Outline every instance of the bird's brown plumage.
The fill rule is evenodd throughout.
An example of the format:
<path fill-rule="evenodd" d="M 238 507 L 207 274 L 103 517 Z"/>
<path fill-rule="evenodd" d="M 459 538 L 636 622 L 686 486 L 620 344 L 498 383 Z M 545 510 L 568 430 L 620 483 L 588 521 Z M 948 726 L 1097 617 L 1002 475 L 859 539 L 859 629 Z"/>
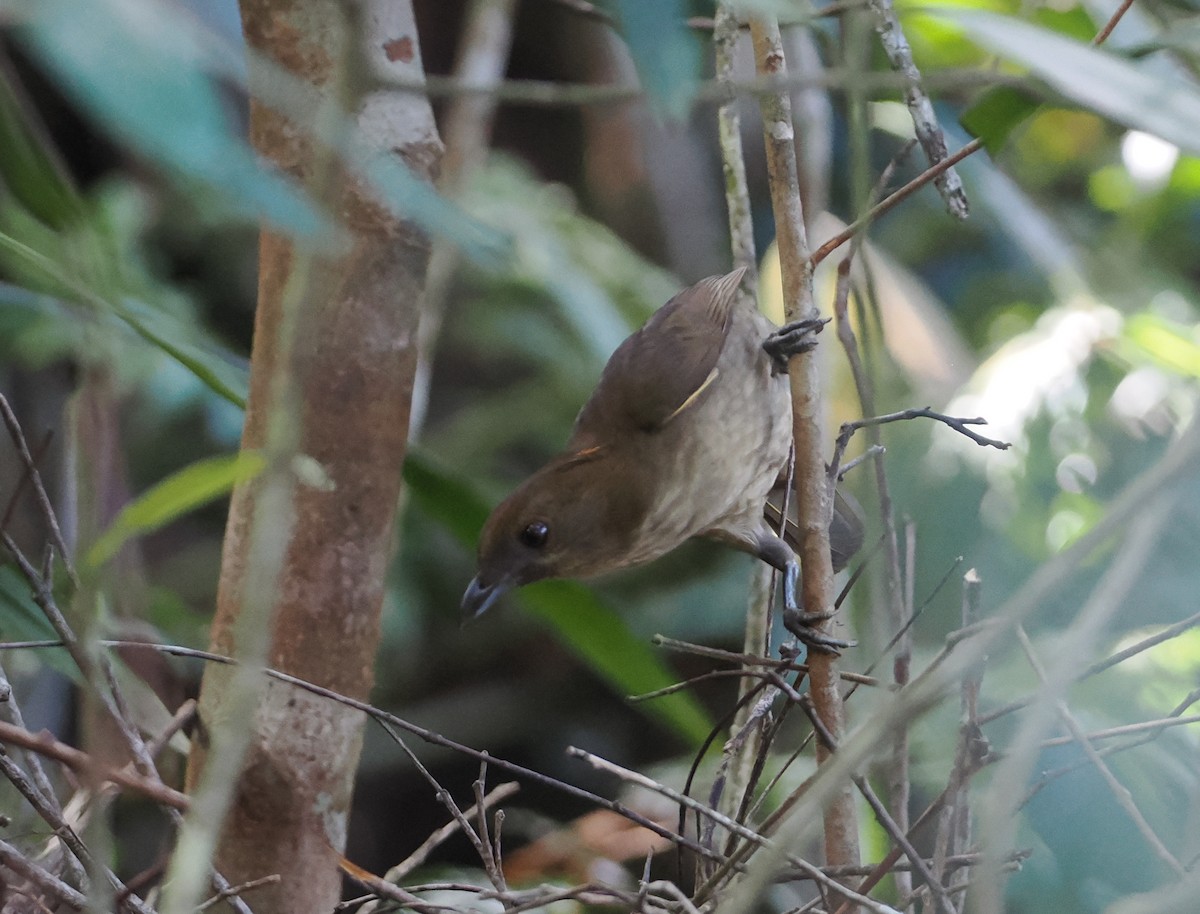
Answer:
<path fill-rule="evenodd" d="M 499 504 L 484 526 L 479 545 L 479 572 L 464 597 L 464 610 L 481 613 L 506 589 L 550 577 L 586 577 L 653 560 L 695 535 L 714 538 L 759 557 L 782 570 L 795 565 L 795 555 L 772 530 L 764 516 L 764 506 L 787 461 L 792 440 L 789 382 L 762 345 L 778 328 L 737 294 L 743 269 L 723 276 L 710 277 L 678 293 L 613 353 L 594 392 L 580 412 L 567 448 Z"/>

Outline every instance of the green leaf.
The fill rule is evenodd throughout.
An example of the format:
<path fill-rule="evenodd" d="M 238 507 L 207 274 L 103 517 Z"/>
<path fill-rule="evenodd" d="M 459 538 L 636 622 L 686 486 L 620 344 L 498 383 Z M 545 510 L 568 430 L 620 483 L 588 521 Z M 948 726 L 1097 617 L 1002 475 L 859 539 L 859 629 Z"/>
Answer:
<path fill-rule="evenodd" d="M 198 66 L 201 55 L 185 24 L 172 18 L 156 4 L 94 0 L 81 4 L 68 0 L 43 0 L 27 6 L 20 35 L 66 92 L 93 117 L 98 126 L 164 168 L 206 183 L 246 218 L 263 218 L 285 231 L 311 240 L 329 237 L 331 225 L 306 196 L 282 175 L 262 167 L 250 145 L 239 135 L 210 77 Z"/>
<path fill-rule="evenodd" d="M 1200 377 L 1200 347 L 1195 340 L 1192 329 L 1153 314 L 1143 312 L 1130 316 L 1126 323 L 1124 335 L 1127 340 L 1161 366 L 1185 376 Z"/>
<path fill-rule="evenodd" d="M 192 329 L 162 312 L 135 301 L 115 302 L 97 294 L 75 279 L 55 261 L 5 233 L 0 232 L 0 250 L 7 250 L 35 268 L 57 286 L 70 292 L 102 313 L 115 316 L 141 337 L 178 362 L 218 395 L 239 407 L 244 408 L 248 389 L 247 369 L 245 365 L 217 347 L 191 341 L 187 338 L 194 335 Z M 40 299 L 46 305 L 54 304 L 57 300 L 49 297 Z"/>
<path fill-rule="evenodd" d="M 6 187 L 27 210 L 49 227 L 62 228 L 82 215 L 83 205 L 75 189 L 59 168 L 55 159 L 41 142 L 38 134 L 28 125 L 17 96 L 8 80 L 0 72 L 0 148 L 5 152 L 0 157 L 0 174 Z"/>
<path fill-rule="evenodd" d="M 1179 79 L 1162 76 L 1105 50 L 1064 37 L 1037 26 L 990 12 L 948 8 L 937 13 L 959 24 L 980 45 L 1005 58 L 1021 63 L 1069 100 L 1129 128 L 1151 133 L 1192 153 L 1200 153 L 1200 90 Z"/>
<path fill-rule="evenodd" d="M 621 32 L 629 48 L 641 82 L 658 111 L 679 121 L 687 116 L 699 79 L 702 61 L 698 41 L 687 24 L 689 5 L 685 0 L 616 0 Z"/>
<path fill-rule="evenodd" d="M 570 581 L 547 581 L 518 590 L 515 596 L 528 610 L 548 623 L 561 639 L 621 695 L 638 694 L 671 685 L 676 680 L 646 642 L 632 634 L 624 621 L 584 586 Z M 490 510 L 471 487 L 434 467 L 430 462 L 410 453 L 405 463 L 404 476 L 414 502 L 433 519 L 441 523 L 465 545 L 473 545 Z M 712 726 L 705 712 L 689 693 L 676 693 L 643 705 L 646 712 L 657 716 L 693 745 L 705 738 Z"/>
<path fill-rule="evenodd" d="M 1032 116 L 1043 103 L 1026 90 L 1010 86 L 996 86 L 983 93 L 979 99 L 964 112 L 960 119 L 963 126 L 971 135 L 982 140 L 989 153 L 995 157 L 1014 130 Z"/>
<path fill-rule="evenodd" d="M 0 566 L 0 638 L 6 641 L 57 641 L 58 636 L 40 608 L 33 601 L 28 582 L 12 566 Z M 47 665 L 77 682 L 81 682 L 81 677 L 69 655 L 57 648 L 35 649 L 35 655 Z"/>
<path fill-rule="evenodd" d="M 129 538 L 155 530 L 183 515 L 231 491 L 235 485 L 253 478 L 260 473 L 265 465 L 265 459 L 257 452 L 243 451 L 235 455 L 223 455 L 198 461 L 171 475 L 125 507 L 89 550 L 84 562 L 92 568 L 98 568 L 114 556 Z"/>

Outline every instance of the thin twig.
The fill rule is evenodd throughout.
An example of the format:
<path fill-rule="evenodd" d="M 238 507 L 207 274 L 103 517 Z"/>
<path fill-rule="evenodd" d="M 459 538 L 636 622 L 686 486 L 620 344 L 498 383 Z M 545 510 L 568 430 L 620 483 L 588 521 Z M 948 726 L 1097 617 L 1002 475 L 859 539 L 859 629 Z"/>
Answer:
<path fill-rule="evenodd" d="M 186 810 L 189 806 L 189 797 L 166 786 L 159 780 L 152 780 L 123 768 L 117 768 L 100 763 L 84 752 L 59 741 L 47 731 L 35 733 L 0 720 L 0 744 L 12 744 L 55 760 L 88 780 L 99 781 L 109 781 L 144 795 L 158 803 L 179 810 Z"/>
<path fill-rule="evenodd" d="M 567 754 L 583 760 L 600 770 L 613 774 L 626 781 L 660 794 L 712 820 L 751 843 L 760 846 L 766 846 L 771 842 L 760 834 L 701 803 L 652 779 L 576 747 L 568 747 Z M 819 868 L 789 854 L 786 859 L 793 865 L 810 874 L 813 879 L 827 888 L 845 896 L 879 914 L 894 914 L 894 909 L 882 903 L 853 891 L 829 877 Z"/>
<path fill-rule="evenodd" d="M 1132 6 L 1134 0 L 1124 0 L 1121 4 L 1093 39 L 1092 44 L 1097 47 L 1105 42 L 1120 21 Z"/>
<path fill-rule="evenodd" d="M 453 819 L 434 832 L 415 850 L 405 859 L 388 870 L 382 878 L 394 884 L 398 883 L 423 864 L 434 849 L 458 832 L 461 826 L 457 819 Z M 468 820 L 478 814 L 480 810 L 488 810 L 514 795 L 521 789 L 517 782 L 507 782 L 496 787 L 483 798 L 482 804 L 476 804 L 464 811 L 464 815 Z"/>
<path fill-rule="evenodd" d="M 1074 742 L 1078 744 L 1102 777 L 1117 803 L 1127 815 L 1152 851 L 1179 877 L 1183 877 L 1187 871 L 1164 844 L 1133 800 L 1130 792 L 1116 777 L 1097 751 L 1064 700 L 1056 697 L 1055 710 L 1070 733 Z M 1048 682 L 1045 669 L 1022 624 L 1016 625 L 1016 635 L 1024 653 L 1039 679 L 1044 684 Z"/>
<path fill-rule="evenodd" d="M 1073 682 L 1079 682 L 1105 671 L 1149 649 L 1174 638 L 1183 632 L 1200 625 L 1200 612 L 1176 623 L 1171 624 L 1160 631 L 1087 667 Z M 980 716 L 979 721 L 981 726 L 1028 706 L 1034 697 L 1028 696 L 993 710 Z"/>
<path fill-rule="evenodd" d="M 946 141 L 930 99 L 922 87 L 921 74 L 913 59 L 912 52 L 890 0 L 868 0 L 875 21 L 874 25 L 892 69 L 904 76 L 906 83 L 904 90 L 905 101 L 911 116 L 916 136 L 925 152 L 930 165 L 936 165 L 948 155 Z M 969 208 L 964 189 L 956 172 L 951 167 L 938 175 L 934 182 L 951 215 L 961 220 L 967 217 Z"/>
<path fill-rule="evenodd" d="M 89 904 L 85 896 L 52 874 L 30 861 L 13 846 L 7 842 L 0 840 L 0 865 L 11 871 L 74 910 L 83 911 Z"/>
<path fill-rule="evenodd" d="M 938 412 L 929 407 L 905 409 L 904 410 L 843 423 L 838 436 L 831 468 L 835 471 L 850 439 L 859 430 L 899 421 L 907 421 L 919 418 L 928 418 L 943 423 L 981 446 L 988 446 L 1001 450 L 1006 450 L 1011 447 L 1010 443 L 985 437 L 973 431 L 969 426 L 987 425 L 987 420 L 982 417 L 967 418 L 953 417 Z"/>
<path fill-rule="evenodd" d="M 51 540 L 54 544 L 74 585 L 79 586 L 78 577 L 70 558 L 70 554 L 49 497 L 23 431 L 15 414 L 6 398 L 0 393 L 0 414 L 24 466 L 26 475 L 32 486 L 41 512 L 51 536 Z"/>
<path fill-rule="evenodd" d="M 819 246 L 811 255 L 810 262 L 814 267 L 820 263 L 834 251 L 853 238 L 880 216 L 887 212 L 961 161 L 983 148 L 982 140 L 976 139 L 963 146 L 960 150 L 927 169 L 874 206 L 840 232 Z"/>
<path fill-rule="evenodd" d="M 851 779 L 875 814 L 877 821 L 894 843 L 908 858 L 911 865 L 936 895 L 938 906 L 944 914 L 956 914 L 954 909 L 942 886 L 936 882 L 924 859 L 911 843 L 904 828 L 895 820 L 864 777 L 856 772 L 851 772 Z M 837 751 L 837 746 L 831 734 L 813 708 L 807 695 L 798 702 L 807 715 L 818 737 L 832 754 Z"/>
<path fill-rule="evenodd" d="M 221 902 L 263 886 L 276 884 L 281 880 L 279 874 L 272 874 L 236 885 L 232 885 L 222 890 L 197 906 L 196 911 L 200 912 L 208 909 Z"/>
<path fill-rule="evenodd" d="M 739 653 L 674 639 L 657 633 L 651 639 L 651 643 L 673 651 L 715 658 L 732 663 L 766 667 L 781 671 L 790 671 L 806 673 L 810 670 L 808 664 L 797 663 L 791 660 L 781 660 L 744 653 Z M 847 682 L 876 687 L 886 687 L 885 683 L 874 677 L 848 671 L 839 671 L 839 678 Z M 39 643 L 40 646 L 53 646 L 53 642 Z"/>

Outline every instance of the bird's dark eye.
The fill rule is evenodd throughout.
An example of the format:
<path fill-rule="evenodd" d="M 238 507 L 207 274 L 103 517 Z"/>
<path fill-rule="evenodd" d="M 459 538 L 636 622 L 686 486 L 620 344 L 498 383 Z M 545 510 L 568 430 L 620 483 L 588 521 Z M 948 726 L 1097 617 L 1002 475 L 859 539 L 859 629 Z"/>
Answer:
<path fill-rule="evenodd" d="M 549 533 L 549 526 L 544 522 L 538 520 L 527 525 L 520 533 L 518 537 L 521 543 L 530 548 L 537 549 L 542 547 L 547 540 Z"/>

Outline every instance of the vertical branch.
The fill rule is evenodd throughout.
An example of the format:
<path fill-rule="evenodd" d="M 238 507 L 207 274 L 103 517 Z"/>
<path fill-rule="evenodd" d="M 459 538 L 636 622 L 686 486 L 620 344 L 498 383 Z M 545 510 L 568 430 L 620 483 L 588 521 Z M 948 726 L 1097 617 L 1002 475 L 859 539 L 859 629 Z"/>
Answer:
<path fill-rule="evenodd" d="M 922 147 L 931 166 L 936 165 L 947 158 L 948 152 L 944 134 L 939 124 L 931 102 L 921 85 L 921 75 L 913 59 L 911 50 L 890 0 L 867 0 L 875 21 L 875 27 L 892 68 L 906 78 L 905 100 L 913 122 L 916 136 Z M 953 168 L 947 168 L 933 180 L 944 200 L 949 213 L 959 219 L 967 219 L 969 206 L 961 180 Z"/>
<path fill-rule="evenodd" d="M 445 148 L 438 184 L 441 191 L 452 199 L 460 194 L 471 174 L 484 164 L 499 100 L 497 94 L 480 91 L 454 96 L 447 109 L 443 131 Z M 454 69 L 454 77 L 471 86 L 489 86 L 497 84 L 505 75 L 511 50 L 513 19 L 517 0 L 473 0 L 469 7 Z M 409 438 L 418 439 L 425 420 L 435 347 L 441 329 L 448 293 L 461 259 L 458 249 L 447 240 L 438 240 L 433 246 L 428 268 L 418 328 L 416 372 L 414 378 Z"/>
<path fill-rule="evenodd" d="M 215 651 L 245 659 L 243 665 L 207 667 L 199 705 L 201 736 L 189 760 L 189 785 L 200 785 L 172 865 L 166 911 L 181 914 L 194 908 L 199 888 L 194 874 L 213 848 L 232 881 L 239 884 L 277 873 L 281 880 L 257 890 L 256 914 L 332 909 L 341 895 L 336 853 L 344 844 L 353 782 L 362 738 L 362 713 L 261 679 L 264 664 L 351 697 L 365 697 L 372 685 L 386 566 L 392 543 L 412 391 L 418 306 L 428 257 L 428 241 L 414 226 L 390 214 L 316 136 L 329 137 L 346 110 L 380 155 L 395 155 L 428 180 L 442 151 L 429 104 L 424 96 L 374 90 L 383 76 L 418 81 L 423 73 L 411 3 L 377 0 L 335 5 L 318 0 L 243 0 L 240 16 L 251 51 L 315 85 L 320 99 L 311 123 L 292 123 L 257 99 L 260 85 L 271 76 L 252 67 L 251 139 L 259 153 L 283 168 L 342 221 L 346 242 L 335 250 L 306 250 L 277 232 L 264 231 L 261 241 L 259 290 L 243 448 L 264 450 L 269 468 L 263 477 L 234 491 L 226 533 L 212 642 Z M 292 469 L 299 454 L 319 463 L 324 481 L 300 486 Z"/>
<path fill-rule="evenodd" d="M 727 3 L 721 3 L 717 9 L 713 33 L 716 79 L 729 94 L 717 110 L 718 129 L 730 233 L 733 267 L 745 267 L 747 272 L 742 285 L 743 292 L 754 295 L 757 287 L 757 262 L 750 202 L 741 136 L 741 127 L 737 101 L 731 85 L 734 77 L 734 58 L 740 29 L 737 18 Z"/>
<path fill-rule="evenodd" d="M 978 760 L 986 751 L 986 743 L 983 739 L 978 720 L 978 701 L 986 660 L 986 656 L 963 677 L 961 707 L 962 718 L 960 744 L 961 762 L 956 759 L 956 795 L 949 801 L 954 811 L 951 836 L 954 853 L 966 853 L 972 843 L 970 810 L 966 783 L 969 771 L 975 768 Z M 976 569 L 971 568 L 964 577 L 962 623 L 964 628 L 976 624 L 980 617 L 982 581 Z M 953 872 L 949 882 L 949 888 L 963 890 L 957 901 L 960 912 L 966 910 L 965 888 L 969 880 L 969 871 L 964 868 Z"/>
<path fill-rule="evenodd" d="M 757 262 L 737 100 L 730 88 L 727 98 L 717 111 L 718 131 L 723 170 L 733 266 L 746 268 L 740 291 L 741 295 L 753 298 L 757 287 Z M 764 563 L 754 563 L 747 609 L 743 651 L 748 654 L 769 653 L 770 613 L 776 572 Z M 762 744 L 762 726 L 756 726 L 739 742 L 723 798 L 722 811 L 735 815 L 743 793 L 751 782 L 756 757 Z M 739 32 L 738 18 L 726 3 L 717 7 L 713 33 L 716 79 L 727 87 L 734 78 L 734 58 Z M 754 712 L 755 702 L 741 701 L 730 730 L 733 739 L 743 733 Z M 756 687 L 756 681 L 748 677 L 741 680 L 739 700 Z"/>
<path fill-rule="evenodd" d="M 831 493 L 824 466 L 818 368 L 815 358 L 797 358 L 790 365 L 795 450 L 796 484 L 804 608 L 809 612 L 832 612 L 835 592 L 829 541 Z M 789 321 L 816 316 L 808 246 L 800 198 L 790 101 L 786 93 L 772 93 L 761 97 L 768 171 L 782 274 L 785 312 Z M 852 785 L 844 783 L 824 813 L 826 863 L 836 866 L 854 866 L 859 863 L 858 826 Z M 812 653 L 809 658 L 811 692 L 815 709 L 836 744 L 846 727 L 834 656 Z M 758 74 L 768 78 L 786 78 L 786 66 L 776 20 L 754 18 L 750 24 Z M 829 753 L 818 744 L 818 761 L 824 761 Z"/>
<path fill-rule="evenodd" d="M 915 525 L 909 521 L 905 528 L 906 559 L 905 568 L 904 617 L 900 622 L 900 636 L 893 661 L 893 682 L 901 689 L 909 682 L 911 670 L 912 640 L 911 627 L 908 622 L 913 616 L 915 608 L 914 592 L 916 551 Z M 890 812 L 901 831 L 907 833 L 909 829 L 909 810 L 910 792 L 909 739 L 907 727 L 897 731 L 892 747 L 892 758 L 888 773 L 888 797 Z M 912 875 L 910 871 L 897 871 L 894 876 L 897 893 L 903 899 L 912 893 Z"/>

